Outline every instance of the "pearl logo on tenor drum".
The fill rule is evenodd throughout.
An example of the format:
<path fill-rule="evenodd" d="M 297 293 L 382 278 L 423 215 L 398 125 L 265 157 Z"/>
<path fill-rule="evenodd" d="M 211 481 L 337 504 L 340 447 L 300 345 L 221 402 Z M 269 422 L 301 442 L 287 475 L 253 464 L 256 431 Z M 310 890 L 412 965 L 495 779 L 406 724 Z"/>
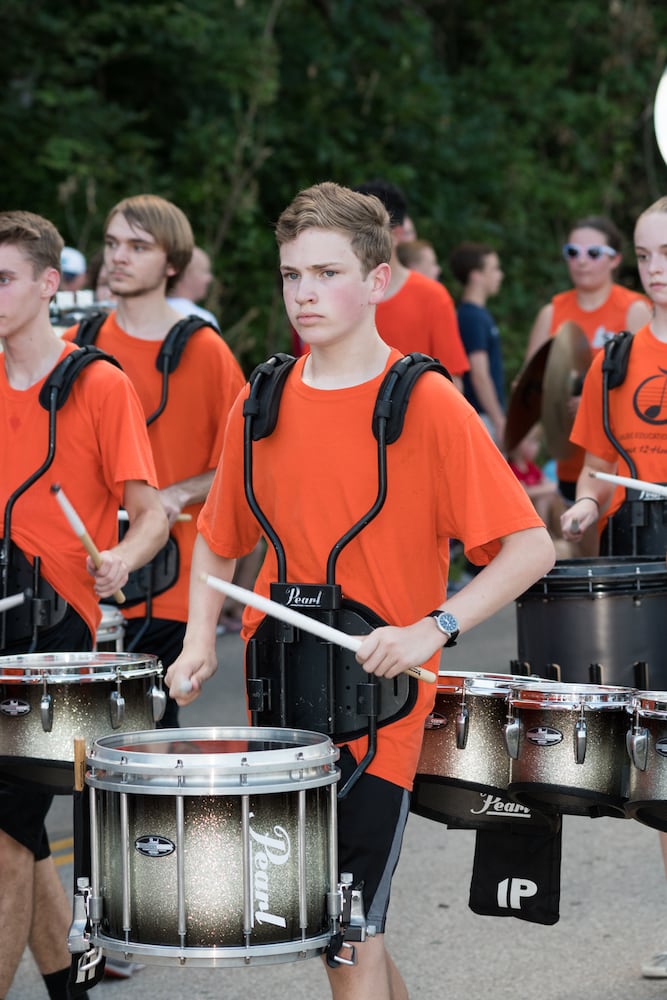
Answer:
<path fill-rule="evenodd" d="M 156 858 L 170 856 L 175 850 L 175 844 L 168 838 L 158 835 L 146 835 L 139 838 L 135 841 L 135 848 L 137 852 L 146 857 Z"/>
<path fill-rule="evenodd" d="M 531 810 L 527 807 L 511 800 L 497 795 L 479 793 L 482 800 L 480 808 L 470 810 L 471 815 L 478 816 L 488 814 L 501 819 L 505 817 L 512 820 L 521 819 L 530 820 L 532 817 Z"/>
<path fill-rule="evenodd" d="M 279 894 L 277 888 L 271 893 L 270 875 L 272 866 L 283 866 L 290 860 L 291 846 L 288 833 L 283 827 L 276 825 L 273 829 L 273 835 L 259 834 L 250 826 L 249 831 L 253 844 L 253 887 L 255 907 L 254 914 L 254 922 L 258 924 L 269 924 L 283 928 L 287 926 L 286 918 L 271 912 L 271 895 L 274 901 Z"/>
<path fill-rule="evenodd" d="M 546 747 L 558 745 L 562 742 L 563 734 L 559 731 L 553 728 L 544 726 L 540 726 L 529 729 L 526 734 L 526 739 L 534 745 Z"/>
<path fill-rule="evenodd" d="M 22 717 L 30 713 L 31 709 L 30 705 L 26 702 L 16 699 L 6 699 L 0 703 L 0 713 L 9 717 Z"/>

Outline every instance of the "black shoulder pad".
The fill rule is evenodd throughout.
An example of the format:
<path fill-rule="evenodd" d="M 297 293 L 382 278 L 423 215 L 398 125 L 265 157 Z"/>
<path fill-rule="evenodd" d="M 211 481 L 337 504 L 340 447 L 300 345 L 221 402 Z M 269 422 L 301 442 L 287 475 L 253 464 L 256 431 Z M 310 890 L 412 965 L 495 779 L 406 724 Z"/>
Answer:
<path fill-rule="evenodd" d="M 268 436 L 273 432 L 277 421 L 279 406 L 287 375 L 296 361 L 296 357 L 283 353 L 276 353 L 255 368 L 249 377 L 250 393 L 244 404 L 243 413 L 245 418 L 251 420 L 251 438 L 256 441 Z"/>
<path fill-rule="evenodd" d="M 60 409 L 66 401 L 70 393 L 73 383 L 83 368 L 92 362 L 102 360 L 121 368 L 119 361 L 90 344 L 70 353 L 60 362 L 56 366 L 47 378 L 39 394 L 39 402 L 45 410 L 50 410 L 50 402 L 52 390 L 56 390 L 56 410 Z"/>
<path fill-rule="evenodd" d="M 607 388 L 612 389 L 621 385 L 625 379 L 629 358 L 630 350 L 635 336 L 628 331 L 621 331 L 604 344 L 604 359 L 602 365 L 602 371 L 607 377 Z"/>
<path fill-rule="evenodd" d="M 386 444 L 395 443 L 402 431 L 407 407 L 410 395 L 416 381 L 426 370 L 439 372 L 451 381 L 451 376 L 438 360 L 417 352 L 412 352 L 394 363 L 387 373 L 379 389 L 372 420 L 373 435 L 378 439 L 379 423 L 381 419 L 386 419 Z"/>
<path fill-rule="evenodd" d="M 98 334 L 108 315 L 106 312 L 100 311 L 87 314 L 79 323 L 73 342 L 82 347 L 90 344 L 94 344 Z"/>
<path fill-rule="evenodd" d="M 162 344 L 156 360 L 157 371 L 163 372 L 166 363 L 168 374 L 173 373 L 179 362 L 183 351 L 189 339 L 197 330 L 210 325 L 206 320 L 195 315 L 191 315 L 184 318 L 176 323 L 168 332 Z"/>

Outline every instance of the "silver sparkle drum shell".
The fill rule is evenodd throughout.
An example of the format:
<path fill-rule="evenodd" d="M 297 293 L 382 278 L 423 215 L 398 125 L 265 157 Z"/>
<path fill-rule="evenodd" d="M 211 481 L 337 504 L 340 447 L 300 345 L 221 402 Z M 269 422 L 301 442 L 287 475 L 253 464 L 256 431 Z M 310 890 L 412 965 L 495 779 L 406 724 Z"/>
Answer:
<path fill-rule="evenodd" d="M 58 652 L 0 657 L 0 776 L 41 787 L 55 793 L 71 793 L 73 784 L 74 738 L 83 738 L 89 749 L 96 738 L 117 730 L 125 731 L 153 729 L 164 710 L 165 696 L 162 690 L 162 668 L 155 656 L 146 654 L 88 653 L 62 653 Z"/>
<path fill-rule="evenodd" d="M 182 729 L 108 737 L 95 741 L 86 781 L 91 790 L 92 894 L 101 900 L 101 920 L 92 940 L 105 951 L 163 964 L 240 965 L 294 961 L 320 954 L 331 938 L 328 898 L 337 883 L 336 794 L 338 750 L 327 737 L 304 731 L 250 728 Z"/>
<path fill-rule="evenodd" d="M 565 683 L 598 683 L 589 670 L 591 664 L 600 664 L 600 680 L 604 685 L 667 689 L 667 656 L 665 652 L 664 629 L 667 618 L 667 568 L 664 557 L 638 560 L 633 557 L 602 558 L 559 560 L 553 569 L 516 600 L 518 659 L 529 663 L 532 673 L 550 677 L 550 664 L 557 664 L 560 668 L 559 680 Z M 638 678 L 634 663 L 646 663 L 646 672 Z"/>
<path fill-rule="evenodd" d="M 626 806 L 627 815 L 653 828 L 667 832 L 667 691 L 638 691 L 634 696 L 632 714 L 629 718 L 628 745 L 630 764 L 628 799 Z M 639 738 L 643 743 L 643 753 L 634 749 L 633 744 Z"/>
<path fill-rule="evenodd" d="M 508 697 L 513 685 L 520 681 L 533 685 L 540 679 L 501 674 L 441 672 L 438 676 L 438 686 L 433 713 L 426 720 L 423 742 L 411 799 L 411 811 L 430 819 L 453 826 L 479 829 L 494 828 L 516 822 L 524 826 L 542 822 L 528 807 L 512 801 L 507 794 L 510 774 L 510 759 L 505 745 L 503 728 L 506 721 Z"/>
<path fill-rule="evenodd" d="M 628 726 L 628 709 L 633 692 L 627 688 L 598 685 L 569 685 L 552 682 L 542 684 L 535 688 L 519 685 L 510 692 L 508 728 L 515 730 L 516 756 L 511 755 L 509 793 L 513 799 L 535 808 L 575 815 L 598 816 L 622 816 L 627 795 L 629 763 L 625 745 Z"/>

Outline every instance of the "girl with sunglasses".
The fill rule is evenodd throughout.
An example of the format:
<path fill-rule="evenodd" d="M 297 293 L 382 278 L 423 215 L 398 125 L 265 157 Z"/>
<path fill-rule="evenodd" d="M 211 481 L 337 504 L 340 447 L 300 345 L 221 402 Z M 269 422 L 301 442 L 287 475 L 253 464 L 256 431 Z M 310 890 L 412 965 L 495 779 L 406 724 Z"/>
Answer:
<path fill-rule="evenodd" d="M 614 275 L 621 262 L 621 234 L 612 221 L 603 216 L 589 216 L 576 221 L 570 230 L 562 251 L 573 287 L 556 295 L 538 311 L 529 339 L 526 355 L 526 363 L 541 346 L 554 336 L 565 322 L 573 322 L 580 328 L 588 341 L 594 357 L 610 337 L 621 330 L 635 332 L 650 319 L 650 306 L 643 296 L 615 282 Z M 560 493 L 566 502 L 573 503 L 576 493 L 576 483 L 583 464 L 583 451 L 579 447 L 567 458 L 557 462 L 557 473 Z M 592 532 L 586 540 L 579 540 L 577 555 L 593 555 L 598 542 Z M 575 413 L 581 396 L 573 396 L 569 405 L 570 412 Z"/>

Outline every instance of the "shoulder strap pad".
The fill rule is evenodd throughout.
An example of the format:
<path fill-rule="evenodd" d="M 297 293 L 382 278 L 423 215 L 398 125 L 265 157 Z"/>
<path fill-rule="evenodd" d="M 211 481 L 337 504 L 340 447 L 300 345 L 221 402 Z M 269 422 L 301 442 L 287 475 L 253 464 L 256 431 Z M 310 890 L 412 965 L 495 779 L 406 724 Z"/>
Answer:
<path fill-rule="evenodd" d="M 602 371 L 607 377 L 607 386 L 609 390 L 621 385 L 625 379 L 629 358 L 630 350 L 632 346 L 634 335 L 628 331 L 621 331 L 604 344 L 604 359 L 602 365 Z"/>
<path fill-rule="evenodd" d="M 189 339 L 197 330 L 211 325 L 201 317 L 191 315 L 179 320 L 168 332 L 162 344 L 156 360 L 156 368 L 162 373 L 166 369 L 169 374 L 173 373 L 179 362 L 184 349 Z"/>
<path fill-rule="evenodd" d="M 411 392 L 417 379 L 426 371 L 435 371 L 440 373 L 451 381 L 451 376 L 438 360 L 417 352 L 413 352 L 395 362 L 387 373 L 379 389 L 372 420 L 373 435 L 378 439 L 380 419 L 386 419 L 386 444 L 395 443 L 402 431 L 407 407 Z"/>
<path fill-rule="evenodd" d="M 98 312 L 92 312 L 85 316 L 79 323 L 76 334 L 72 341 L 81 347 L 95 343 L 99 331 L 107 318 L 107 313 L 100 311 Z"/>
<path fill-rule="evenodd" d="M 287 375 L 296 361 L 296 357 L 283 353 L 276 353 L 255 368 L 249 377 L 250 393 L 244 404 L 243 411 L 244 417 L 251 420 L 251 438 L 256 441 L 268 436 L 273 432 L 277 421 L 279 406 Z"/>
<path fill-rule="evenodd" d="M 40 405 L 46 410 L 50 410 L 50 402 L 52 390 L 56 390 L 56 410 L 60 409 L 66 401 L 69 395 L 73 384 L 78 375 L 89 363 L 102 360 L 110 363 L 119 368 L 121 367 L 116 359 L 90 344 L 68 354 L 63 360 L 58 363 L 47 378 L 39 394 Z"/>

